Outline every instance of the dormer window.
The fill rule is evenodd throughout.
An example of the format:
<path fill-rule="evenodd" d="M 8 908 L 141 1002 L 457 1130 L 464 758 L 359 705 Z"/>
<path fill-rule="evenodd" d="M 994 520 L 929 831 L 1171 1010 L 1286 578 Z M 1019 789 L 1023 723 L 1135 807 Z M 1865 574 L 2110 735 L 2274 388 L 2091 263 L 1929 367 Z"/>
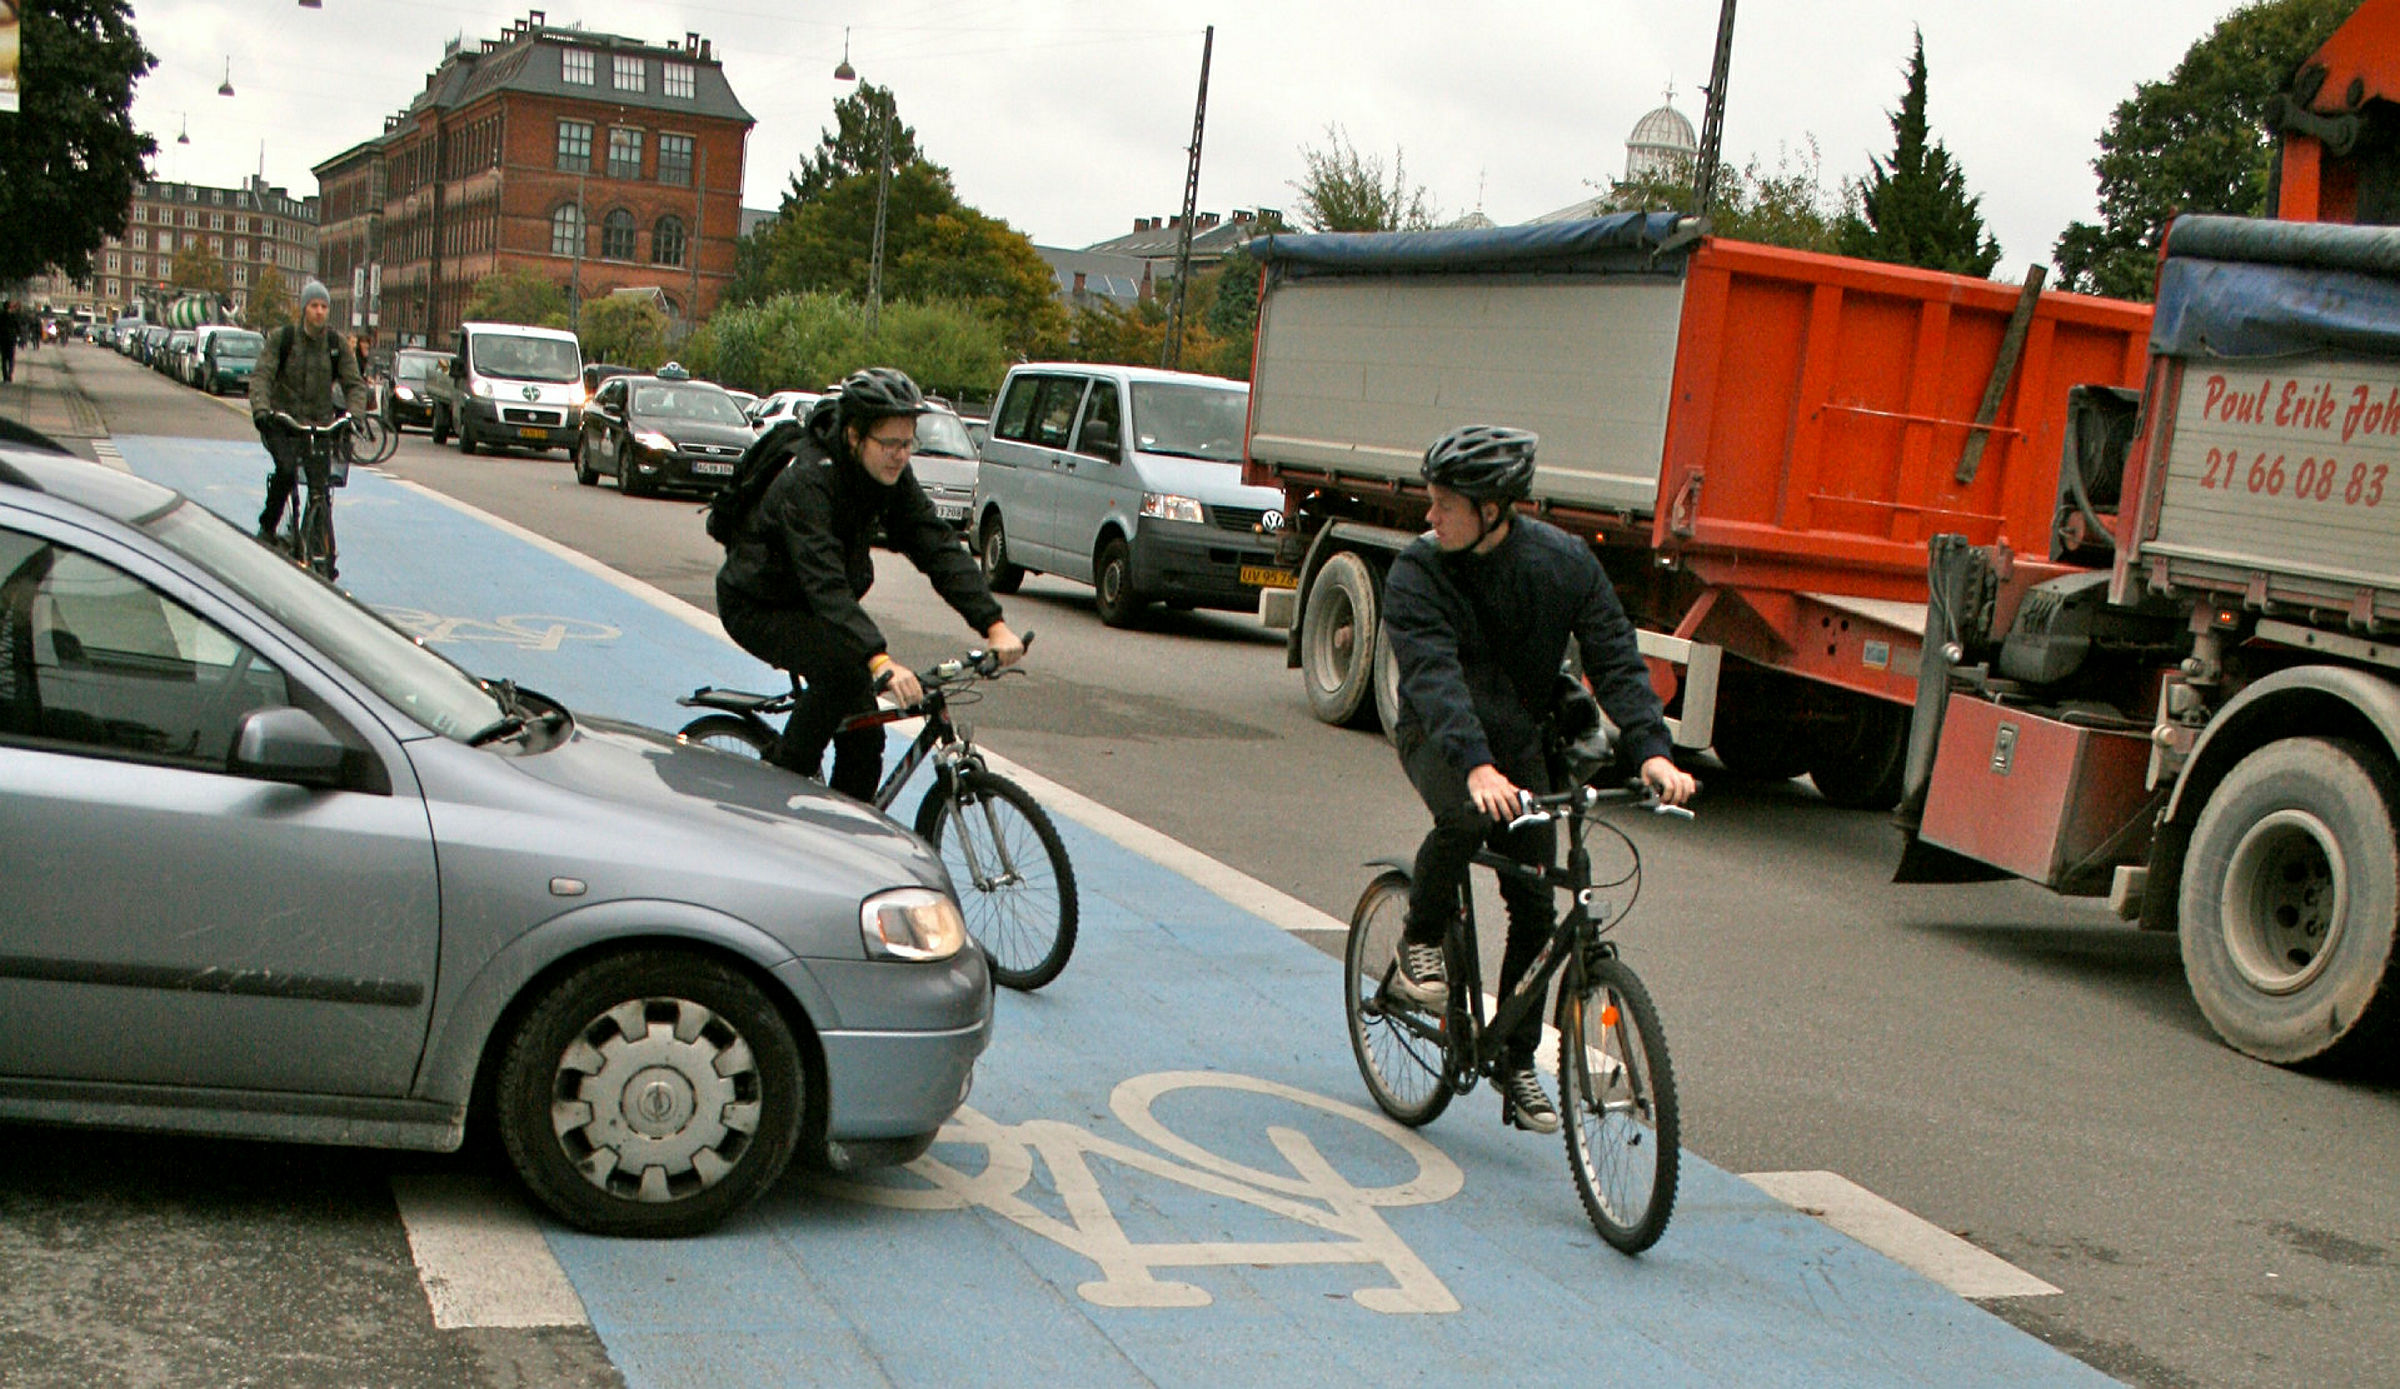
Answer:
<path fill-rule="evenodd" d="M 596 81 L 594 55 L 590 50 L 568 49 L 562 52 L 562 80 L 567 83 L 592 86 Z"/>

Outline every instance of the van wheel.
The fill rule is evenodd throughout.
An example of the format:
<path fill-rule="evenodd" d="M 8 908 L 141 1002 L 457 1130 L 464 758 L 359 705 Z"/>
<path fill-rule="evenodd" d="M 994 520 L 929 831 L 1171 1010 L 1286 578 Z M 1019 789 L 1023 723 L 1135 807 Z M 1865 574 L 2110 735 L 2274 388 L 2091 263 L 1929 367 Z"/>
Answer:
<path fill-rule="evenodd" d="M 458 447 L 462 455 L 475 455 L 478 451 L 478 441 L 474 433 L 471 421 L 463 418 L 457 422 Z"/>
<path fill-rule="evenodd" d="M 1122 539 L 1111 539 L 1100 548 L 1095 567 L 1096 609 L 1105 625 L 1121 628 L 1137 625 L 1148 601 L 1134 590 L 1129 548 Z"/>
<path fill-rule="evenodd" d="M 1376 581 L 1366 561 L 1354 552 L 1342 552 L 1327 560 L 1311 585 L 1302 618 L 1301 656 L 1303 676 L 1312 714 L 1322 722 L 1337 725 L 1360 725 L 1372 707 L 1373 671 L 1379 627 Z"/>
<path fill-rule="evenodd" d="M 430 440 L 437 446 L 445 445 L 449 441 L 450 431 L 446 411 L 437 407 L 432 413 L 429 428 Z"/>
<path fill-rule="evenodd" d="M 978 549 L 979 563 L 987 585 L 995 594 L 1012 594 L 1018 591 L 1025 575 L 1023 568 L 1009 561 L 1003 522 L 996 508 L 984 524 Z"/>

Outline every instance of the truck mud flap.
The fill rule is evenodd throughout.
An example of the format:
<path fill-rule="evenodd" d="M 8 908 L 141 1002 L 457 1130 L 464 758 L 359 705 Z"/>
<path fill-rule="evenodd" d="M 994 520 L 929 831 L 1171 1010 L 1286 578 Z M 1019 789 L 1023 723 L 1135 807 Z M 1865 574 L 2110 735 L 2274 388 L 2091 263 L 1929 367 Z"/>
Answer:
<path fill-rule="evenodd" d="M 1693 641 L 1642 628 L 1636 632 L 1638 648 L 1645 657 L 1683 668 L 1679 683 L 1681 704 L 1679 714 L 1665 719 L 1675 747 L 1697 750 L 1708 748 L 1714 740 L 1716 704 L 1723 649 L 1717 645 Z"/>

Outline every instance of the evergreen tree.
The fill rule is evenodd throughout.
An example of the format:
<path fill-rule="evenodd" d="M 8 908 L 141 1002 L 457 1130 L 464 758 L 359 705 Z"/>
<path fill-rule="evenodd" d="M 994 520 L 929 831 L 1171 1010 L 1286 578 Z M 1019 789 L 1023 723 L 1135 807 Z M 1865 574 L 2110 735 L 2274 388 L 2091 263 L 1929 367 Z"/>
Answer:
<path fill-rule="evenodd" d="M 896 170 L 920 161 L 915 130 L 898 119 L 895 100 L 890 89 L 861 81 L 858 90 L 835 104 L 836 129 L 821 132 L 819 147 L 806 158 L 799 171 L 792 175 L 778 215 L 784 217 L 821 196 L 835 185 L 860 173 L 874 174 L 884 154 L 884 140 L 888 129 L 890 165 Z"/>
<path fill-rule="evenodd" d="M 1987 276 L 2000 257 L 2000 246 L 1984 229 L 1978 198 L 1967 193 L 1964 175 L 1940 141 L 1930 140 L 1926 111 L 1927 78 L 1922 33 L 1917 33 L 1901 110 L 1890 115 L 1896 143 L 1889 159 L 1874 159 L 1860 190 L 1860 212 L 1843 223 L 1840 239 L 1841 252 L 1851 256 L 1976 276 Z"/>
<path fill-rule="evenodd" d="M 21 7 L 20 111 L 0 118 L 0 285 L 54 270 L 79 280 L 90 278 L 93 255 L 106 237 L 125 232 L 135 182 L 148 177 L 147 159 L 157 151 L 153 139 L 134 130 L 129 114 L 135 83 L 156 66 L 134 29 L 128 0 L 42 0 Z"/>

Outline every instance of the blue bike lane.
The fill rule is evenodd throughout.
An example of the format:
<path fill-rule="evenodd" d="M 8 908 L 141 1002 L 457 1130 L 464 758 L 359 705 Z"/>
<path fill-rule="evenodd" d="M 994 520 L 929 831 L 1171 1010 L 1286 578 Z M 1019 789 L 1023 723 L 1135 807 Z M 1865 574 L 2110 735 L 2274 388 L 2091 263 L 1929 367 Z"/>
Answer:
<path fill-rule="evenodd" d="M 2108 1383 L 2105 1378 L 1937 1284 L 1687 1152 L 1680 1200 L 1663 1242 L 1637 1259 L 1600 1244 L 1573 1194 L 1561 1141 L 1502 1129 L 1488 1091 L 1466 1097 L 1427 1130 L 1401 1130 L 1371 1111 L 1344 1035 L 1339 963 L 1178 870 L 1124 847 L 1134 839 L 1078 798 L 1052 803 L 1081 885 L 1082 937 L 1066 973 L 1040 994 L 999 996 L 996 1034 L 967 1105 L 930 1155 L 909 1167 L 843 1179 L 797 1174 L 720 1232 L 674 1243 L 611 1241 L 548 1227 L 545 1240 L 629 1385 L 1321 1384 L 1338 1379 L 1784 1385 Z M 361 469 L 338 502 L 344 586 L 473 671 L 516 679 L 580 709 L 674 727 L 688 714 L 672 701 L 700 682 L 770 688 L 777 678 L 677 601 L 424 489 Z M 255 445 L 119 436 L 124 461 L 246 527 L 259 509 L 263 461 Z M 1660 1000 L 1671 1040 L 1681 1004 Z"/>

